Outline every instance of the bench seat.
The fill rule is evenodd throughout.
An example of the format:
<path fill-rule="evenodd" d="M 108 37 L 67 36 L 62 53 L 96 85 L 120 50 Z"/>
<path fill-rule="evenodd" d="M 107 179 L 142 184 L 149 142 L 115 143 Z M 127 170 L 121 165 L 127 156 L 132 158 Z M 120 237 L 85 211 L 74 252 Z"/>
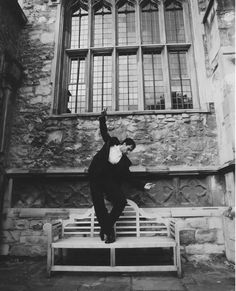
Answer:
<path fill-rule="evenodd" d="M 173 239 L 166 237 L 118 237 L 114 243 L 110 244 L 106 244 L 97 237 L 68 237 L 56 242 L 52 243 L 52 248 L 76 248 L 74 249 L 82 248 L 86 249 L 87 248 L 100 248 L 104 249 L 109 248 L 107 249 L 114 248 L 152 248 L 163 247 L 161 248 L 170 247 L 175 247 L 176 243 Z"/>
<path fill-rule="evenodd" d="M 90 208 L 84 215 L 71 214 L 68 220 L 60 220 L 44 224 L 44 229 L 47 233 L 48 238 L 47 259 L 47 270 L 50 277 L 51 272 L 58 271 L 100 272 L 141 272 L 164 271 L 176 271 L 179 277 L 181 274 L 180 245 L 179 240 L 179 231 L 175 221 L 156 215 L 147 214 L 144 210 L 139 208 L 133 201 L 127 199 L 127 204 L 122 214 L 114 227 L 116 235 L 116 242 L 108 244 L 100 240 L 99 234 L 100 228 L 95 214 L 94 207 Z M 129 266 L 126 264 L 121 266 L 116 264 L 119 253 L 117 249 L 152 249 L 150 248 L 172 249 L 171 253 L 172 257 L 171 264 L 166 265 L 158 265 L 154 256 L 154 263 L 147 265 L 141 265 Z M 108 249 L 110 266 L 106 265 L 102 266 L 80 265 L 69 265 L 59 264 L 55 261 L 58 254 L 63 256 L 63 250 L 76 249 L 80 250 L 93 249 Z"/>

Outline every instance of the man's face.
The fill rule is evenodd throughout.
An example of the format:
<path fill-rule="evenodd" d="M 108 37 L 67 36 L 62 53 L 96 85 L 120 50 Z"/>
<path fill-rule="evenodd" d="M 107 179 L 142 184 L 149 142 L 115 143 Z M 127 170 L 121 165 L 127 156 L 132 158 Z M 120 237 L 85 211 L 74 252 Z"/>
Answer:
<path fill-rule="evenodd" d="M 133 150 L 133 146 L 131 145 L 126 145 L 126 143 L 123 143 L 120 147 L 120 151 L 121 149 L 122 154 L 126 154 L 126 155 Z"/>

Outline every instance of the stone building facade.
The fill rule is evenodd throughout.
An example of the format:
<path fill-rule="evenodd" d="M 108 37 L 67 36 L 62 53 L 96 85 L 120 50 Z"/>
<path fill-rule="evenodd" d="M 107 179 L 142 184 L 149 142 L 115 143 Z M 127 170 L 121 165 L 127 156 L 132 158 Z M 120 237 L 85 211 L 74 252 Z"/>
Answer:
<path fill-rule="evenodd" d="M 1 184 L 3 203 L 2 238 L 1 253 L 5 255 L 44 255 L 46 240 L 42 228 L 44 222 L 51 219 L 65 217 L 74 210 L 81 211 L 91 205 L 87 174 L 88 167 L 94 154 L 102 145 L 98 124 L 99 110 L 91 110 L 91 96 L 97 96 L 94 90 L 93 58 L 111 54 L 114 67 L 113 76 L 118 72 L 116 55 L 129 56 L 137 52 L 138 80 L 140 92 L 136 107 L 120 110 L 114 100 L 109 110 L 107 123 L 111 135 L 119 136 L 121 140 L 128 136 L 135 139 L 137 146 L 131 157 L 133 174 L 141 179 L 154 182 L 156 186 L 150 191 L 138 192 L 126 185 L 123 191 L 141 207 L 153 212 L 160 212 L 165 216 L 179 217 L 185 230 L 181 234 L 182 250 L 185 254 L 196 257 L 207 256 L 213 253 L 225 253 L 229 259 L 233 261 L 233 235 L 227 236 L 234 224 L 233 213 L 228 207 L 234 207 L 234 103 L 234 1 L 209 1 L 205 0 L 185 1 L 130 1 L 127 14 L 135 11 L 139 24 L 147 6 L 155 13 L 168 5 L 183 5 L 189 11 L 190 19 L 184 13 L 184 21 L 189 23 L 189 41 L 184 43 L 157 44 L 154 51 L 151 45 L 123 46 L 115 45 L 111 48 L 107 46 L 105 55 L 100 47 L 96 48 L 92 45 L 88 48 L 63 50 L 68 28 L 65 16 L 69 5 L 78 9 L 78 14 L 81 18 L 93 11 L 103 9 L 102 15 L 109 15 L 119 8 L 123 11 L 122 1 L 74 1 L 52 0 L 21 0 L 22 17 L 27 19 L 20 31 L 14 31 L 15 23 L 5 24 L 11 28 L 9 40 L 17 35 L 19 42 L 16 48 L 6 42 L 6 37 L 2 37 L 1 46 L 14 48 L 18 52 L 17 57 L 23 68 L 24 77 L 17 93 L 12 117 L 10 134 L 3 134 L 10 139 L 2 168 L 2 176 L 7 183 Z M 158 61 L 159 56 L 172 57 L 182 53 L 180 60 L 187 50 L 188 54 L 192 93 L 196 95 L 192 101 L 174 109 L 173 95 L 168 88 L 166 95 L 166 107 L 145 107 L 148 102 L 146 87 L 146 78 L 145 61 L 146 54 L 150 53 Z M 73 98 L 73 88 L 71 84 L 64 85 L 66 79 L 64 69 L 77 58 L 83 64 L 85 54 L 91 56 L 84 60 L 90 73 L 85 83 L 87 108 L 79 112 L 75 110 L 72 103 L 65 104 L 67 88 L 71 90 Z M 112 81 L 116 86 L 112 87 L 112 96 L 117 98 L 118 82 L 115 76 Z M 171 71 L 165 73 L 167 83 L 172 85 Z M 5 8 L 10 14 L 17 10 L 3 7 L 0 13 L 4 14 Z M 145 38 L 141 29 L 137 34 L 138 40 Z M 4 31 L 4 22 L 0 28 L 2 35 Z M 95 34 L 92 24 L 88 29 Z M 167 69 L 163 65 L 163 75 Z M 67 112 L 65 105 L 71 107 Z M 156 57 L 156 51 L 162 52 Z"/>
<path fill-rule="evenodd" d="M 12 1 L 12 4 L 1 3 L 0 10 L 1 19 L 0 22 L 0 95 L 0 209 L 2 209 L 3 194 L 5 183 L 5 178 L 4 174 L 7 163 L 7 158 L 9 146 L 13 111 L 17 94 L 17 89 L 19 88 L 23 75 L 23 69 L 21 59 L 21 52 L 20 33 L 27 20 L 17 1 Z"/>

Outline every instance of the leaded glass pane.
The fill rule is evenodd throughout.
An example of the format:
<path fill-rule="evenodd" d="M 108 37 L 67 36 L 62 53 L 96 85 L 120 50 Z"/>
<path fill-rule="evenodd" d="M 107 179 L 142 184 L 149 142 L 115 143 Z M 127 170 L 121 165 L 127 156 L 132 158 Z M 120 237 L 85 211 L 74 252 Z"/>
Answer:
<path fill-rule="evenodd" d="M 142 42 L 145 43 L 149 43 L 153 44 L 156 43 L 160 43 L 160 39 L 159 22 L 159 16 L 158 7 L 148 3 L 146 6 L 142 7 L 141 20 Z"/>
<path fill-rule="evenodd" d="M 118 44 L 121 45 L 127 45 L 136 43 L 136 38 L 135 19 L 135 10 L 134 6 L 129 3 L 127 3 L 118 9 Z"/>
<path fill-rule="evenodd" d="M 119 95 L 118 99 L 119 105 L 118 103 L 119 109 L 120 111 L 135 110 L 139 109 L 138 108 L 138 92 L 137 71 L 137 62 L 136 55 L 121 55 L 120 54 L 118 63 L 119 69 Z"/>
<path fill-rule="evenodd" d="M 94 31 L 93 29 L 94 37 L 94 46 L 101 47 L 107 46 L 111 45 L 112 41 L 112 15 L 110 10 L 104 7 L 101 8 L 101 9 L 96 12 L 95 11 L 94 20 Z"/>
<path fill-rule="evenodd" d="M 183 10 L 181 5 L 173 4 L 173 3 L 166 7 L 165 8 L 165 18 L 166 34 L 166 38 L 168 43 L 181 43 L 185 42 L 185 32 L 183 14 Z"/>
<path fill-rule="evenodd" d="M 79 10 L 75 12 L 72 16 L 71 31 L 71 47 L 72 49 L 81 48 L 86 48 L 88 45 L 88 12 L 80 8 Z"/>
<path fill-rule="evenodd" d="M 93 100 L 92 105 L 93 103 L 93 112 L 100 112 L 103 108 L 107 107 L 109 111 L 110 110 L 112 109 L 112 60 L 111 56 L 94 56 L 93 71 Z"/>
<path fill-rule="evenodd" d="M 171 52 L 169 53 L 170 75 L 171 92 L 172 100 L 172 105 L 173 109 L 184 109 L 193 108 L 192 100 L 192 96 L 191 83 L 188 71 L 187 64 L 186 52 Z"/>
<path fill-rule="evenodd" d="M 71 67 L 69 83 L 68 88 L 68 107 L 67 112 L 73 113 L 84 112 L 85 112 L 86 108 L 86 94 L 85 73 L 85 59 L 81 58 L 77 58 L 79 59 L 72 59 L 71 62 Z"/>
<path fill-rule="evenodd" d="M 163 78 L 162 62 L 161 55 L 157 53 L 146 53 L 143 55 L 144 75 L 144 81 L 145 103 L 145 109 L 150 110 L 154 110 L 165 109 L 165 90 Z"/>

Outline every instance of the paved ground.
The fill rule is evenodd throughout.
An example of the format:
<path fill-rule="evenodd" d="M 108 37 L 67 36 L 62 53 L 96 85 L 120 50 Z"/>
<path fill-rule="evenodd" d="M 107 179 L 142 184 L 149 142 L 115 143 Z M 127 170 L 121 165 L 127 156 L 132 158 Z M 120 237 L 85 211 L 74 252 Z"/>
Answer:
<path fill-rule="evenodd" d="M 47 278 L 46 271 L 46 263 L 45 259 L 37 259 L 32 260 L 19 258 L 4 260 L 0 261 L 0 291 L 91 291 L 109 291 L 107 290 L 116 291 L 185 291 L 235 291 L 235 276 L 234 265 L 228 262 L 223 258 L 218 257 L 204 263 L 198 264 L 191 262 L 183 263 L 183 269 L 184 273 L 183 278 L 179 279 L 174 273 L 134 274 L 116 274 L 118 275 L 99 274 L 57 273 L 50 278 Z"/>

